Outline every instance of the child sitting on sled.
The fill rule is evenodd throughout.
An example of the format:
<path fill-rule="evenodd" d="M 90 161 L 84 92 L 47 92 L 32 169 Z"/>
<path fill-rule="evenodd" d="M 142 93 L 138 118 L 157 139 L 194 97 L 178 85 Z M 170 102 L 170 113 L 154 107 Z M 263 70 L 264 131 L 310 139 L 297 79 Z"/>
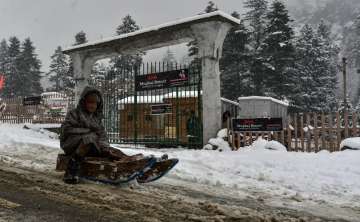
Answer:
<path fill-rule="evenodd" d="M 60 145 L 66 155 L 71 157 L 68 163 L 63 179 L 65 183 L 77 184 L 79 181 L 80 166 L 85 157 L 103 157 L 112 160 L 133 160 L 133 158 L 141 158 L 145 157 L 141 154 L 133 156 L 127 156 L 119 150 L 116 150 L 110 147 L 105 129 L 102 124 L 103 112 L 103 101 L 101 93 L 96 89 L 87 86 L 82 93 L 78 104 L 76 108 L 68 112 L 64 121 L 61 126 L 60 135 Z M 144 174 L 142 179 L 144 182 L 149 181 L 149 176 L 152 170 L 150 170 Z M 160 159 L 164 160 L 168 159 L 166 154 Z"/>
<path fill-rule="evenodd" d="M 75 184 L 79 182 L 79 176 L 80 164 L 85 157 L 100 157 L 121 158 L 120 154 L 115 155 L 111 152 L 106 132 L 101 122 L 103 115 L 102 111 L 103 109 L 103 100 L 100 92 L 94 88 L 86 87 L 83 92 L 76 108 L 67 113 L 65 120 L 61 125 L 60 138 L 60 145 L 66 155 L 71 156 L 71 158 L 69 162 L 63 179 L 65 183 Z"/>

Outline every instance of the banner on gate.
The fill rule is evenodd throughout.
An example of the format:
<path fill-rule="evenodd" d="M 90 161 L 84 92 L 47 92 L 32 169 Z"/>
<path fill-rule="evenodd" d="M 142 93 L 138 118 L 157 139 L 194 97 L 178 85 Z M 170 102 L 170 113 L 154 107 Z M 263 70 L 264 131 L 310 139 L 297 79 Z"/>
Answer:
<path fill-rule="evenodd" d="M 146 75 L 140 75 L 135 77 L 135 90 L 138 91 L 154 90 L 155 89 L 169 88 L 179 86 L 185 86 L 189 84 L 189 70 L 187 69 L 182 69 L 180 70 L 174 70 L 165 72 L 148 74 Z"/>

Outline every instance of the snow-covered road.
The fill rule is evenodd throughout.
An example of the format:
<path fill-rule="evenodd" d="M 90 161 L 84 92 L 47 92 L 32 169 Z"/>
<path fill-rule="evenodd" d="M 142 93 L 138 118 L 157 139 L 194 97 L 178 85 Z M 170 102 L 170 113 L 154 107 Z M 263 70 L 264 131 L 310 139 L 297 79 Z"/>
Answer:
<path fill-rule="evenodd" d="M 323 152 L 317 153 L 291 153 L 280 151 L 272 151 L 264 149 L 267 141 L 259 140 L 252 147 L 244 148 L 240 151 L 223 151 L 225 152 L 202 150 L 168 149 L 160 150 L 156 149 L 118 147 L 129 154 L 140 153 L 160 155 L 167 152 L 170 157 L 180 158 L 180 162 L 172 172 L 158 183 L 165 183 L 195 187 L 199 184 L 206 186 L 213 192 L 224 192 L 228 190 L 231 195 L 250 196 L 263 199 L 268 204 L 293 208 L 300 208 L 314 211 L 313 206 L 318 209 L 337 209 L 332 212 L 337 215 L 341 214 L 348 215 L 351 210 L 350 219 L 360 218 L 360 151 L 348 151 L 333 153 Z M 23 125 L 11 125 L 1 124 L 0 129 L 0 160 L 6 163 L 42 171 L 51 171 L 55 168 L 56 158 L 59 151 L 59 143 L 56 136 L 45 131 L 28 130 L 22 129 Z"/>

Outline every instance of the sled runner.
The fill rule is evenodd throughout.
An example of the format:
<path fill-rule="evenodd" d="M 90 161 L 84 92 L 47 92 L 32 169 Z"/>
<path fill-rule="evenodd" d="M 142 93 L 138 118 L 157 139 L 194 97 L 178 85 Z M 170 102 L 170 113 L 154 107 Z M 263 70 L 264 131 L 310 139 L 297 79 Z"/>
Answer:
<path fill-rule="evenodd" d="M 167 159 L 163 160 L 159 160 L 154 163 L 151 167 L 147 169 L 145 168 L 143 172 L 142 173 L 138 175 L 136 179 L 138 183 L 147 183 L 152 182 L 159 179 L 165 175 L 177 164 L 179 160 L 177 159 Z"/>
<path fill-rule="evenodd" d="M 117 185 L 129 182 L 134 179 L 138 176 L 142 176 L 144 169 L 148 169 L 152 167 L 156 162 L 156 158 L 152 157 L 133 156 L 119 161 L 113 161 L 106 158 L 89 157 L 84 160 L 81 165 L 80 178 L 86 179 L 94 181 L 108 184 Z M 63 154 L 59 154 L 57 161 L 57 171 L 65 171 L 70 157 Z"/>

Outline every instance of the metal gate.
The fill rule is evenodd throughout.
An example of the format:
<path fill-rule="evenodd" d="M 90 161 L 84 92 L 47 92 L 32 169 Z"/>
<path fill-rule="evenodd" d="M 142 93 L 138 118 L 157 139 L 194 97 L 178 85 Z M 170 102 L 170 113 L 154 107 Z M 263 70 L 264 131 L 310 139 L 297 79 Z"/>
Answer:
<path fill-rule="evenodd" d="M 202 135 L 201 72 L 198 64 L 184 65 L 160 63 L 147 63 L 140 66 L 106 73 L 102 79 L 95 79 L 96 87 L 100 89 L 104 96 L 105 106 L 104 104 L 105 118 L 104 123 L 110 139 L 111 143 L 136 144 L 144 144 L 148 146 L 159 147 L 175 147 L 179 146 L 194 147 L 202 147 Z"/>

